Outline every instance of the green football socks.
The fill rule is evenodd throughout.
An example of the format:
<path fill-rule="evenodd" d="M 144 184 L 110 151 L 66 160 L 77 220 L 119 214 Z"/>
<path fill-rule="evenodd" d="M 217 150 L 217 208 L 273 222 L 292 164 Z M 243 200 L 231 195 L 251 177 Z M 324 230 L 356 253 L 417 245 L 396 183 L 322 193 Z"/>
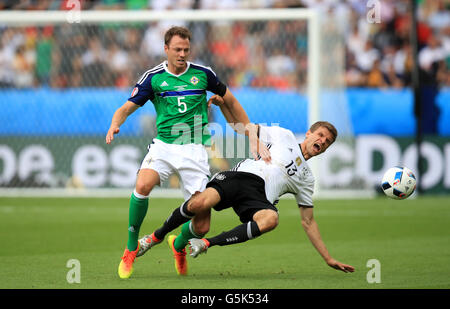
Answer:
<path fill-rule="evenodd" d="M 148 197 L 142 199 L 135 196 L 134 192 L 133 192 L 130 199 L 129 210 L 129 216 L 128 235 L 127 250 L 133 251 L 137 249 L 138 243 L 139 231 L 142 223 L 146 215 L 148 208 Z"/>
<path fill-rule="evenodd" d="M 198 235 L 193 231 L 192 222 L 193 221 L 189 221 L 185 223 L 184 223 L 181 229 L 181 234 L 177 236 L 175 240 L 174 245 L 175 250 L 180 252 L 181 251 L 185 248 L 191 238 L 202 238 L 203 235 Z"/>

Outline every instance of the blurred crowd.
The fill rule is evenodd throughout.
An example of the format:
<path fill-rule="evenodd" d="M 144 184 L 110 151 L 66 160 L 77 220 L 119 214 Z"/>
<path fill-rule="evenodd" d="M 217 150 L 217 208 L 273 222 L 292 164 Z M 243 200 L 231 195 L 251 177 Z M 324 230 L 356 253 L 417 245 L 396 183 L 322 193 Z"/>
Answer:
<path fill-rule="evenodd" d="M 229 23 L 221 22 L 154 22 L 149 24 L 133 23 L 126 26 L 112 23 L 96 24 L 65 24 L 57 26 L 29 27 L 9 27 L 0 24 L 0 88 L 24 88 L 44 86 L 59 88 L 82 87 L 119 87 L 128 88 L 134 84 L 142 73 L 164 60 L 163 37 L 165 31 L 172 25 L 185 25 L 193 32 L 191 61 L 212 66 L 220 78 L 231 87 L 273 87 L 281 89 L 296 89 L 305 87 L 308 57 L 307 48 L 307 25 L 305 21 L 242 22 Z M 93 1 L 76 1 L 83 10 L 109 10 L 126 9 L 133 10 L 216 9 L 313 7 L 320 11 L 321 16 L 333 16 L 336 26 L 345 38 L 345 82 L 348 87 L 390 87 L 401 88 L 410 86 L 413 60 L 410 36 L 411 22 L 409 0 L 389 0 L 369 1 L 380 4 L 378 12 L 364 0 L 293 0 L 289 1 L 263 0 L 101 0 Z M 450 86 L 450 3 L 444 0 L 419 0 L 419 20 L 418 29 L 419 51 L 418 58 L 423 82 L 436 84 L 440 86 Z M 0 2 L 0 10 L 69 10 L 73 8 L 74 0 L 24 0 L 20 1 L 4 0 Z M 328 57 L 326 50 L 321 57 Z"/>

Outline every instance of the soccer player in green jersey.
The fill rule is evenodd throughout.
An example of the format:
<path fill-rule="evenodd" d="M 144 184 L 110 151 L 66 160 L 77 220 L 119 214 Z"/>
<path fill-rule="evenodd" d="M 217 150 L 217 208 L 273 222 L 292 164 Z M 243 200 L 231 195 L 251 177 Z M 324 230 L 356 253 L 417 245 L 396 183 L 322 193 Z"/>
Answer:
<path fill-rule="evenodd" d="M 246 128 L 238 132 L 248 135 L 252 154 L 255 158 L 259 155 L 264 161 L 270 161 L 270 153 L 266 146 L 259 141 L 255 125 L 251 124 L 246 113 L 238 101 L 210 68 L 188 62 L 191 35 L 189 30 L 183 27 L 173 27 L 165 33 L 164 47 L 168 60 L 144 73 L 135 86 L 128 101 L 115 112 L 105 141 L 108 145 L 114 140 L 114 135 L 119 133 L 120 127 L 130 115 L 149 100 L 154 104 L 157 115 L 156 124 L 158 132 L 142 162 L 137 178 L 135 188 L 130 198 L 129 211 L 128 242 L 120 263 L 118 271 L 120 278 L 128 278 L 132 275 L 135 258 L 143 254 L 154 245 L 163 242 L 152 234 L 138 241 L 140 227 L 147 213 L 149 194 L 154 187 L 165 181 L 173 174 L 178 174 L 181 180 L 183 194 L 186 201 L 196 193 L 205 190 L 209 175 L 208 156 L 205 147 L 210 141 L 207 112 L 210 104 L 219 105 L 228 123 L 244 125 L 235 127 Z M 209 230 L 210 218 L 210 210 L 194 217 L 190 230 L 191 236 L 200 238 Z M 184 248 L 177 251 L 173 239 L 169 239 L 169 245 L 173 250 L 177 272 L 181 275 L 187 274 L 186 252 Z M 214 94 L 207 103 L 207 91 L 211 91 Z"/>

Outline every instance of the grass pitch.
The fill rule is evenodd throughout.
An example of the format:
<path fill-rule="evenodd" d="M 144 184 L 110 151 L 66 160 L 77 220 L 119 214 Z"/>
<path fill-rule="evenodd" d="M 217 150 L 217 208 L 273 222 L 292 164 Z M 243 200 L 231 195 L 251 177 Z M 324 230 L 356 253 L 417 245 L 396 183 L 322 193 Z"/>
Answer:
<path fill-rule="evenodd" d="M 355 273 L 343 273 L 327 266 L 309 241 L 301 226 L 299 211 L 293 200 L 281 200 L 278 206 L 280 213 L 280 224 L 275 230 L 245 243 L 224 247 L 214 247 L 196 259 L 189 258 L 189 277 L 180 277 L 175 274 L 172 255 L 166 243 L 154 247 L 144 256 L 137 259 L 133 276 L 127 280 L 120 280 L 117 274 L 117 268 L 127 240 L 128 199 L 114 198 L 109 199 L 91 198 L 0 198 L 0 288 L 51 289 L 57 288 L 82 289 L 87 288 L 210 289 L 317 289 L 431 288 L 450 288 L 450 197 L 424 197 L 402 201 L 394 201 L 383 197 L 371 200 L 319 200 L 315 202 L 315 216 L 325 243 L 333 258 L 356 267 Z M 140 234 L 149 233 L 161 225 L 174 208 L 182 203 L 180 199 L 150 199 L 149 209 Z M 231 210 L 212 213 L 211 236 L 230 229 L 240 223 Z M 377 259 L 380 263 L 381 283 L 367 283 L 367 273 L 372 269 L 366 266 L 370 259 Z M 80 283 L 68 283 L 66 277 L 71 268 L 66 265 L 71 258 L 80 261 Z"/>

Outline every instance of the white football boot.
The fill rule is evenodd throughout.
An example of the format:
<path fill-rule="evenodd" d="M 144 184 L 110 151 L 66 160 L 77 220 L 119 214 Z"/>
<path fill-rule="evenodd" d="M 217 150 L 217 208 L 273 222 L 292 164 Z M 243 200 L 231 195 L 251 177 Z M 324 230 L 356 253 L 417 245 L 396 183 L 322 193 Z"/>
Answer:
<path fill-rule="evenodd" d="M 150 235 L 146 235 L 140 239 L 138 240 L 139 244 L 139 250 L 136 255 L 136 257 L 139 257 L 143 255 L 151 248 L 156 245 L 161 243 L 163 241 L 161 240 L 156 240 L 156 237 L 154 237 L 153 233 Z"/>
<path fill-rule="evenodd" d="M 206 240 L 204 239 L 193 238 L 189 240 L 189 246 L 190 256 L 194 258 L 196 258 L 199 254 L 206 253 L 208 248 L 208 245 Z"/>

